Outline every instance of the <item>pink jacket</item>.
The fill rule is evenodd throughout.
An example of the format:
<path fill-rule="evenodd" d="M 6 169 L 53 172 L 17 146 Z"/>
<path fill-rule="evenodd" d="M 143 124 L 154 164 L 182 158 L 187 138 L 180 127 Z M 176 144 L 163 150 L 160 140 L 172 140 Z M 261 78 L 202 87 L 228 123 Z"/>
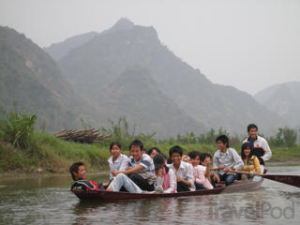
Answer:
<path fill-rule="evenodd" d="M 195 182 L 196 182 L 203 185 L 205 188 L 209 189 L 213 189 L 213 187 L 209 180 L 208 180 L 206 176 L 205 178 L 206 167 L 202 166 L 203 165 L 199 165 L 195 167 L 194 168 L 194 172 Z"/>

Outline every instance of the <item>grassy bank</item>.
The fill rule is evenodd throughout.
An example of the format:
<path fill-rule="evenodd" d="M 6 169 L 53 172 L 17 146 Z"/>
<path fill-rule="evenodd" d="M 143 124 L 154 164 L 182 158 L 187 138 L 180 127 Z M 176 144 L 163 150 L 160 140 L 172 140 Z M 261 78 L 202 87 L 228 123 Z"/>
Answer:
<path fill-rule="evenodd" d="M 112 138 L 106 140 L 95 144 L 83 144 L 65 141 L 59 139 L 50 134 L 34 131 L 35 115 L 20 114 L 13 112 L 8 115 L 2 120 L 0 120 L 0 173 L 67 173 L 70 165 L 77 161 L 82 161 L 87 165 L 89 172 L 99 172 L 108 169 L 109 146 L 110 142 L 116 140 L 120 141 L 123 147 L 123 152 L 129 156 L 128 146 L 133 139 L 140 139 L 144 144 L 146 149 L 156 146 L 167 156 L 170 148 L 175 145 L 180 145 L 183 149 L 185 154 L 193 150 L 210 153 L 212 156 L 216 150 L 216 145 L 214 141 L 217 136 L 224 133 L 226 134 L 226 130 L 220 129 L 217 134 L 213 129 L 206 134 L 202 134 L 198 137 L 191 133 L 182 136 L 180 135 L 176 138 L 171 138 L 159 141 L 153 138 L 154 134 L 145 134 L 141 133 L 135 136 L 134 132 L 130 132 L 126 120 L 121 118 L 117 123 L 113 123 L 111 129 L 107 130 L 103 129 L 103 132 L 111 134 Z M 293 140 L 292 142 L 286 142 L 287 138 L 283 139 L 281 135 L 277 135 L 277 138 L 269 139 L 270 143 L 274 143 L 279 146 L 271 147 L 273 154 L 271 162 L 276 163 L 300 164 L 300 146 L 295 143 L 295 138 L 292 134 Z M 227 134 L 230 138 L 231 145 L 239 152 L 241 143 L 240 138 L 236 137 L 231 137 Z M 291 143 L 292 147 L 288 147 L 287 143 Z M 278 147 L 283 144 L 287 145 L 284 147 Z"/>
<path fill-rule="evenodd" d="M 75 161 L 84 161 L 88 166 L 90 171 L 96 171 L 108 168 L 106 161 L 110 153 L 102 147 L 95 145 L 82 144 L 64 141 L 58 139 L 50 134 L 42 133 L 33 133 L 30 147 L 23 149 L 13 147 L 13 145 L 7 142 L 1 141 L 0 144 L 0 171 L 3 172 L 11 171 L 20 172 L 42 172 L 63 173 L 68 171 L 68 167 Z"/>
<path fill-rule="evenodd" d="M 30 148 L 24 149 L 17 148 L 8 142 L 0 141 L 0 172 L 5 173 L 5 172 L 32 173 L 67 173 L 70 165 L 76 161 L 83 161 L 88 166 L 89 172 L 97 172 L 109 169 L 108 168 L 107 160 L 109 156 L 109 144 L 112 140 L 107 140 L 101 143 L 93 144 L 83 144 L 64 141 L 57 138 L 49 134 L 43 133 L 33 133 Z M 270 162 L 280 162 L 284 163 L 295 162 L 300 162 L 300 156 L 299 147 L 292 148 L 272 148 L 273 156 Z M 180 144 L 183 148 L 185 154 L 192 150 L 196 150 L 202 152 L 207 152 L 213 155 L 216 149 L 216 145 L 198 144 Z M 146 141 L 145 144 L 146 149 L 155 146 L 159 147 L 164 154 L 168 155 L 168 149 L 176 143 L 150 141 Z M 127 142 L 123 142 L 125 155 L 129 155 L 128 144 Z"/>

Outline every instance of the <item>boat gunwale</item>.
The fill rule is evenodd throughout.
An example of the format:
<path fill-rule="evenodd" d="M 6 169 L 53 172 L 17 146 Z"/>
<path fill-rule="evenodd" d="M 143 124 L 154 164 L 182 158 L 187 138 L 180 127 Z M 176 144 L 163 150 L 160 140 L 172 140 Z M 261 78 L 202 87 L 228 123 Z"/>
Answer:
<path fill-rule="evenodd" d="M 111 200 L 123 200 L 140 199 L 161 198 L 184 197 L 192 196 L 211 195 L 219 194 L 224 193 L 231 193 L 243 191 L 252 190 L 260 186 L 263 181 L 263 179 L 259 181 L 243 181 L 239 183 L 235 183 L 229 186 L 223 187 L 219 187 L 211 189 L 200 190 L 183 192 L 171 193 L 150 194 L 142 193 L 115 192 L 110 192 L 102 190 L 78 191 L 72 191 L 79 199 L 98 200 L 108 201 Z"/>

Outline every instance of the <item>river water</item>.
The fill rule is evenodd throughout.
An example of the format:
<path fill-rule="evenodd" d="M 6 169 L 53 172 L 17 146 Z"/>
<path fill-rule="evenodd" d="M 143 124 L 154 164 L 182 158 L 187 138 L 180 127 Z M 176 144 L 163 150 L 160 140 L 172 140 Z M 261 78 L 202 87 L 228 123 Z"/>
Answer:
<path fill-rule="evenodd" d="M 64 176 L 46 177 L 37 177 L 30 179 L 10 179 L 0 180 L 0 224 L 120 224 L 273 224 L 300 224 L 300 189 L 298 188 L 271 181 L 265 179 L 262 185 L 259 189 L 249 192 L 242 192 L 231 194 L 227 194 L 193 197 L 186 197 L 166 199 L 140 200 L 122 201 L 105 203 L 97 202 L 82 202 L 68 190 L 71 180 L 69 176 L 63 175 Z M 269 167 L 269 173 L 284 174 L 300 174 L 300 167 Z M 97 181 L 108 179 L 108 176 L 98 175 L 92 175 L 90 178 Z"/>

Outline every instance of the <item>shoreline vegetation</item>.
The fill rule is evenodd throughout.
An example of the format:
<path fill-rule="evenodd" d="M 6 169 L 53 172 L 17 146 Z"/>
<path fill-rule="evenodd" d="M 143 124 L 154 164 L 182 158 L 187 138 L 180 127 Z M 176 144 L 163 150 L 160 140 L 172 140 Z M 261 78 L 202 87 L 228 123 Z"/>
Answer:
<path fill-rule="evenodd" d="M 240 152 L 242 138 L 230 136 L 224 129 L 220 128 L 218 132 L 213 129 L 206 133 L 196 136 L 193 132 L 183 135 L 179 135 L 175 138 L 170 138 L 162 140 L 158 140 L 154 138 L 155 134 L 136 134 L 130 131 L 128 124 L 125 118 L 120 118 L 116 123 L 112 122 L 110 129 L 100 129 L 105 134 L 109 134 L 112 136 L 98 143 L 89 144 L 79 143 L 61 140 L 51 134 L 35 131 L 34 128 L 36 117 L 35 115 L 20 114 L 16 112 L 12 112 L 0 118 L 0 174 L 10 176 L 23 176 L 27 174 L 47 174 L 68 174 L 69 165 L 77 161 L 82 161 L 87 165 L 89 173 L 98 173 L 108 171 L 109 145 L 111 141 L 117 140 L 121 142 L 124 154 L 129 155 L 128 147 L 130 142 L 136 138 L 141 140 L 144 144 L 146 149 L 156 146 L 168 157 L 168 150 L 175 145 L 180 145 L 183 149 L 185 154 L 193 150 L 210 153 L 212 156 L 217 149 L 215 142 L 215 138 L 220 134 L 227 134 L 230 138 L 230 145 Z M 279 128 L 277 135 L 268 139 L 273 155 L 271 159 L 266 165 L 271 166 L 300 165 L 300 155 L 299 151 L 300 147 L 297 143 L 297 132 L 288 128 Z"/>

